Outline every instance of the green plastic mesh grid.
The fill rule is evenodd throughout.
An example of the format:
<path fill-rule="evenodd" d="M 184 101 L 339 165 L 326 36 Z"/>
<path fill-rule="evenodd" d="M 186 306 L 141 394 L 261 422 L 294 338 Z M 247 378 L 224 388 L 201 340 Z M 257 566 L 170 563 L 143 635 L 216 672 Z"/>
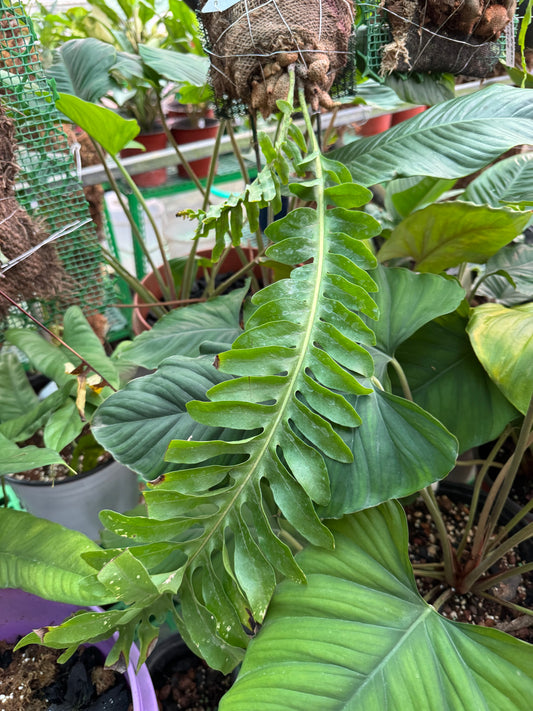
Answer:
<path fill-rule="evenodd" d="M 9 0 L 0 0 L 0 101 L 15 127 L 15 159 L 19 169 L 16 184 L 16 200 L 34 220 L 38 220 L 47 233 L 54 233 L 69 224 L 90 217 L 89 210 L 67 137 L 62 127 L 62 119 L 54 104 L 55 91 L 46 76 L 39 58 L 35 36 L 31 22 L 20 2 Z M 56 239 L 55 247 L 68 277 L 68 303 L 63 299 L 25 301 L 25 306 L 47 325 L 60 322 L 62 313 L 69 304 L 79 304 L 88 316 L 97 312 L 105 312 L 111 330 L 123 328 L 123 317 L 111 305 L 116 300 L 112 283 L 106 272 L 94 223 L 90 222 L 74 232 Z M 0 322 L 0 342 L 5 329 L 14 326 L 29 325 L 30 321 L 13 308 L 6 319 Z"/>
<path fill-rule="evenodd" d="M 386 9 L 382 7 L 382 0 L 368 0 L 357 3 L 358 13 L 358 28 L 364 27 L 365 37 L 365 52 L 366 74 L 370 74 L 376 79 L 384 79 L 382 68 L 383 47 L 392 41 L 392 36 Z M 514 38 L 518 24 L 518 18 L 515 14 L 514 20 L 509 27 L 510 31 L 502 33 L 497 41 L 483 43 L 486 54 L 484 68 L 488 74 L 500 59 L 509 62 L 510 55 L 514 56 Z"/>

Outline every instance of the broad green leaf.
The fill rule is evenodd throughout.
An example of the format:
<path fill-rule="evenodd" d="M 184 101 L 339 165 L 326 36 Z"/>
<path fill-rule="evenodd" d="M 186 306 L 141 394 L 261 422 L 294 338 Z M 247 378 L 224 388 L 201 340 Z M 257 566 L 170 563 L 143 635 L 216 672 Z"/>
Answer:
<path fill-rule="evenodd" d="M 487 303 L 472 309 L 467 331 L 474 350 L 481 363 L 492 379 L 504 394 L 519 411 L 526 414 L 533 392 L 533 303 L 508 308 L 502 305 Z"/>
<path fill-rule="evenodd" d="M 394 90 L 383 84 L 372 79 L 367 79 L 357 86 L 357 92 L 356 103 L 363 103 L 380 108 L 385 109 L 395 110 L 403 103 Z"/>
<path fill-rule="evenodd" d="M 490 711 L 527 711 L 533 690 L 533 650 L 531 646 L 494 629 L 453 622 L 441 616 L 419 596 L 407 554 L 407 527 L 404 513 L 396 501 L 329 523 L 336 540 L 332 551 L 309 547 L 297 557 L 307 576 L 307 584 L 302 586 L 285 580 L 280 584 L 271 603 L 264 625 L 249 647 L 237 680 L 220 702 L 220 711 L 291 711 L 304 708 L 310 711 L 339 711 L 349 709 L 402 711 L 407 708 L 431 711 L 461 711 L 479 709 Z"/>
<path fill-rule="evenodd" d="M 57 109 L 84 130 L 108 152 L 112 155 L 116 155 L 133 139 L 139 134 L 140 130 L 138 123 L 132 119 L 124 119 L 109 108 L 84 101 L 78 97 L 66 94 L 60 94 L 60 98 L 56 102 Z"/>
<path fill-rule="evenodd" d="M 15 353 L 9 353 L 5 348 L 0 354 L 0 423 L 25 414 L 29 410 L 38 404 L 38 398 L 30 384 L 23 366 Z"/>
<path fill-rule="evenodd" d="M 461 200 L 481 204 L 487 204 L 498 208 L 504 202 L 520 203 L 531 199 L 531 187 L 533 180 L 533 151 L 509 157 L 490 166 L 471 182 L 461 196 Z"/>
<path fill-rule="evenodd" d="M 248 288 L 236 290 L 228 294 L 204 303 L 192 304 L 185 308 L 175 309 L 157 321 L 152 329 L 136 337 L 133 342 L 122 350 L 120 357 L 147 368 L 156 368 L 168 357 L 178 355 L 193 357 L 199 355 L 202 348 L 209 342 L 219 344 L 219 349 L 223 350 L 228 347 L 242 331 L 239 324 L 242 303 Z"/>
<path fill-rule="evenodd" d="M 58 93 L 72 94 L 87 102 L 96 102 L 118 86 L 109 73 L 116 61 L 117 55 L 116 49 L 110 44 L 99 40 L 93 37 L 75 39 L 65 42 L 54 54 L 53 63 L 47 71 L 47 75 L 54 79 Z"/>
<path fill-rule="evenodd" d="M 533 296 L 533 245 L 524 243 L 522 244 L 513 244 L 503 248 L 487 261 L 485 268 L 485 275 L 493 274 L 485 279 L 475 293 L 494 299 L 506 306 L 510 306 L 530 300 Z M 513 281 L 515 286 L 511 285 L 506 277 L 498 274 L 502 269 Z"/>
<path fill-rule="evenodd" d="M 397 95 L 403 100 L 414 104 L 430 106 L 455 98 L 455 77 L 451 74 L 441 74 L 437 75 L 416 73 L 411 75 L 392 73 L 386 77 L 385 84 L 394 90 Z"/>
<path fill-rule="evenodd" d="M 73 399 L 69 399 L 60 407 L 56 410 L 48 420 L 44 429 L 44 442 L 45 446 L 59 452 L 79 436 L 85 424 L 80 417 L 75 401 Z"/>
<path fill-rule="evenodd" d="M 379 251 L 378 257 L 381 262 L 397 257 L 412 257 L 415 262 L 415 268 L 422 272 L 439 272 L 467 261 L 482 263 L 520 234 L 531 218 L 531 214 L 502 208 L 495 208 L 456 201 L 430 205 L 408 216 L 393 230 L 391 236 Z"/>
<path fill-rule="evenodd" d="M 409 178 L 401 178 L 391 181 L 387 184 L 385 196 L 385 206 L 389 215 L 396 224 L 413 212 L 435 202 L 442 195 L 453 187 L 456 181 L 429 177 L 416 176 Z"/>
<path fill-rule="evenodd" d="M 36 431 L 44 426 L 52 413 L 69 399 L 72 388 L 71 384 L 66 384 L 57 390 L 51 393 L 24 414 L 3 422 L 0 426 L 0 433 L 9 439 L 14 442 L 24 442 L 34 435 Z"/>
<path fill-rule="evenodd" d="M 90 365 L 94 366 L 110 385 L 118 389 L 119 384 L 119 373 L 113 361 L 108 357 L 100 340 L 88 322 L 81 309 L 77 306 L 70 306 L 64 314 L 64 323 L 63 340 L 78 353 L 87 360 Z M 69 356 L 72 362 L 79 363 L 73 354 Z"/>
<path fill-rule="evenodd" d="M 99 550 L 98 546 L 83 534 L 44 519 L 37 518 L 24 512 L 4 508 L 0 510 L 0 587 L 19 588 L 48 599 L 80 605 L 96 605 L 109 602 L 113 599 L 93 577 L 95 571 L 82 559 L 82 553 Z"/>
<path fill-rule="evenodd" d="M 513 146 L 533 143 L 533 117 L 531 113 L 531 94 L 529 90 L 500 85 L 493 85 L 466 96 L 451 100 L 432 107 L 407 122 L 402 123 L 377 136 L 361 139 L 327 154 L 332 158 L 348 166 L 355 181 L 365 185 L 371 185 L 387 181 L 396 177 L 419 175 L 453 179 L 468 175 L 484 167 Z"/>
<path fill-rule="evenodd" d="M 173 82 L 180 83 L 187 83 L 197 86 L 203 86 L 207 81 L 207 75 L 209 67 L 209 61 L 207 57 L 202 57 L 188 53 L 182 54 L 178 52 L 145 45 L 139 45 L 139 52 L 143 62 L 153 70 L 166 79 Z"/>
<path fill-rule="evenodd" d="M 458 439 L 460 453 L 498 437 L 508 423 L 518 416 L 517 412 L 490 379 L 474 354 L 465 330 L 468 321 L 455 313 L 441 317 L 424 326 L 401 345 L 396 352 L 396 356 L 407 378 L 414 401 L 444 424 Z M 402 393 L 401 388 L 392 374 L 396 393 Z"/>
<path fill-rule="evenodd" d="M 380 318 L 372 325 L 376 338 L 376 347 L 393 356 L 398 346 L 425 324 L 437 317 L 455 310 L 463 299 L 465 294 L 463 289 L 455 279 L 448 279 L 439 275 L 427 274 L 419 274 L 403 268 L 389 268 L 381 266 L 372 273 L 379 289 L 375 299 L 380 311 Z"/>
<path fill-rule="evenodd" d="M 6 341 L 20 349 L 27 357 L 34 369 L 52 380 L 61 386 L 71 382 L 75 382 L 75 376 L 65 373 L 65 364 L 74 360 L 74 356 L 62 348 L 58 342 L 52 343 L 35 330 L 27 328 L 15 328 L 7 330 L 5 335 Z"/>
<path fill-rule="evenodd" d="M 114 458 L 148 479 L 153 479 L 177 467 L 164 461 L 164 455 L 172 439 L 218 439 L 223 432 L 222 428 L 205 427 L 193 421 L 187 412 L 186 405 L 190 399 L 200 400 L 205 398 L 205 391 L 227 378 L 212 366 L 212 357 L 197 359 L 175 356 L 162 363 L 157 372 L 133 380 L 118 392 L 110 396 L 98 409 L 92 421 L 92 432 L 100 444 L 113 454 Z"/>
<path fill-rule="evenodd" d="M 434 417 L 412 402 L 375 388 L 373 394 L 359 398 L 350 398 L 351 403 L 361 416 L 362 424 L 358 429 L 336 428 L 353 453 L 353 463 L 345 464 L 327 460 L 331 486 L 331 498 L 328 505 L 319 509 L 321 517 L 337 517 L 376 505 L 392 498 L 401 498 L 424 488 L 449 473 L 453 467 L 457 456 L 457 441 Z"/>
<path fill-rule="evenodd" d="M 0 466 L 0 475 L 13 474 L 20 473 L 35 468 L 55 464 L 64 464 L 64 461 L 57 451 L 47 448 L 42 448 L 32 445 L 27 445 L 23 447 L 18 446 L 0 433 L 0 445 L 1 449 Z"/>

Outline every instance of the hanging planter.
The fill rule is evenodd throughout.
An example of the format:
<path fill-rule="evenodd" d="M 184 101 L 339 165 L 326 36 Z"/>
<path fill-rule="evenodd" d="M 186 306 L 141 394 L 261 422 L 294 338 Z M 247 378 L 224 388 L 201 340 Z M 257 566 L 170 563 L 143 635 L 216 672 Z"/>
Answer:
<path fill-rule="evenodd" d="M 66 617 L 80 609 L 72 605 L 45 600 L 36 596 L 17 589 L 1 589 L 0 594 L 0 639 L 12 644 L 21 637 L 36 629 L 61 623 Z M 131 694 L 132 711 L 157 711 L 158 707 L 153 686 L 147 666 L 143 664 L 137 673 L 136 668 L 139 658 L 139 652 L 136 646 L 132 645 L 128 664 L 125 675 Z M 106 656 L 111 649 L 114 641 L 112 638 L 97 643 L 95 646 Z M 110 706 L 101 705 L 97 708 L 116 708 L 114 700 L 110 698 Z M 24 694 L 28 693 L 28 688 L 19 690 Z M 98 608 L 90 608 L 95 611 L 102 611 Z M 18 708 L 28 708 L 22 705 Z"/>
<path fill-rule="evenodd" d="M 513 32 L 513 20 L 516 4 L 513 0 L 505 0 L 496 3 L 489 0 L 475 0 L 458 4 L 439 0 L 385 0 L 381 3 L 375 2 L 363 3 L 369 35 L 368 41 L 369 47 L 379 46 L 379 51 L 373 54 L 379 65 L 369 67 L 383 75 L 395 72 L 449 73 L 481 78 L 486 77 L 492 70 L 505 50 L 507 32 Z"/>

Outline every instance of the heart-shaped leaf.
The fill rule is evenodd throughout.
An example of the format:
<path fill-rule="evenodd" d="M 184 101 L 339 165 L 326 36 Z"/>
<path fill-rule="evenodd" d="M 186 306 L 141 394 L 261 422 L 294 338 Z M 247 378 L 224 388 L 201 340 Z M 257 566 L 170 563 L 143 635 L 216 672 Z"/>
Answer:
<path fill-rule="evenodd" d="M 441 616 L 418 595 L 407 553 L 407 527 L 404 513 L 396 501 L 329 523 L 336 540 L 334 551 L 309 547 L 296 557 L 307 577 L 307 585 L 286 581 L 280 584 L 272 600 L 263 627 L 249 646 L 237 680 L 220 702 L 220 711 L 287 711 L 297 709 L 312 711 L 344 711 L 351 709 L 402 711 L 407 708 L 437 711 L 461 711 L 479 709 L 490 711 L 527 711 L 533 690 L 533 647 L 494 629 L 453 622 Z"/>

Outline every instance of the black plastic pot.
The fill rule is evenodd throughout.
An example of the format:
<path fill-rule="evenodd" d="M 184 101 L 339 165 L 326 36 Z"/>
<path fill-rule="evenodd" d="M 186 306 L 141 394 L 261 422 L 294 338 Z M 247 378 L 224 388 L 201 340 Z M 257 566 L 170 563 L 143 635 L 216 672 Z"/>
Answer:
<path fill-rule="evenodd" d="M 212 669 L 189 649 L 179 634 L 175 633 L 158 642 L 154 650 L 147 659 L 147 664 L 162 711 L 173 711 L 178 709 L 199 708 L 217 708 L 220 699 L 233 683 L 236 677 L 237 671 L 227 675 Z"/>

